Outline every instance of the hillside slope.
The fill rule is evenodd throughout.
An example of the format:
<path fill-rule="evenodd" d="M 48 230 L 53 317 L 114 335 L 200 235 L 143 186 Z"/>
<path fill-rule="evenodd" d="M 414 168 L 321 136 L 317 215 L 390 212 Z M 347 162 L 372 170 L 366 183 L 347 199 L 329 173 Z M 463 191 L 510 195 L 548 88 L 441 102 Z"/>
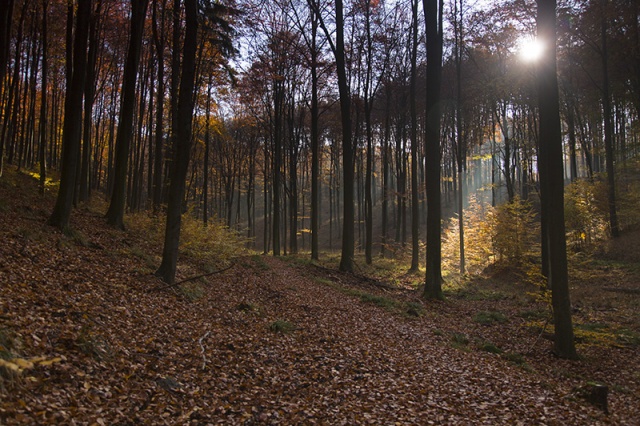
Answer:
<path fill-rule="evenodd" d="M 496 298 L 452 297 L 446 302 L 424 303 L 411 291 L 294 259 L 246 255 L 227 271 L 209 276 L 178 290 L 165 288 L 148 270 L 145 240 L 107 227 L 100 214 L 81 207 L 72 218 L 75 231 L 65 235 L 44 224 L 52 206 L 52 196 L 38 197 L 34 179 L 10 170 L 0 181 L 0 356 L 5 360 L 0 369 L 0 424 L 132 424 L 490 424 L 634 424 L 640 416 L 640 380 L 635 346 L 582 347 L 583 360 L 574 362 L 558 360 L 549 355 L 550 344 L 511 311 L 521 299 L 506 297 Z M 609 416 L 582 398 L 577 388 L 591 381 L 607 381 L 610 391 Z M 505 311 L 505 320 L 479 322 L 475 314 Z M 502 354 L 478 349 L 489 340 L 502 348 Z"/>

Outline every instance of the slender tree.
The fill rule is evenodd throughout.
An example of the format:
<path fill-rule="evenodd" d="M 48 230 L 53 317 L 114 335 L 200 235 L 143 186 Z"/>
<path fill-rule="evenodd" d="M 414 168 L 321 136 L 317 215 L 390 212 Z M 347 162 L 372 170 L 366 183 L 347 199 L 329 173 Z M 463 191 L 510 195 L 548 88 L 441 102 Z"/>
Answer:
<path fill-rule="evenodd" d="M 90 171 L 91 135 L 93 116 L 93 109 L 96 86 L 96 68 L 98 53 L 98 25 L 101 13 L 102 0 L 97 0 L 95 10 L 92 14 L 89 31 L 89 42 L 87 64 L 87 70 L 85 83 L 84 106 L 84 117 L 83 134 L 81 150 L 81 161 L 79 177 L 79 181 L 78 200 L 82 202 L 87 201 L 89 197 L 90 185 Z"/>
<path fill-rule="evenodd" d="M 162 198 L 162 176 L 163 156 L 164 134 L 164 104 L 165 88 L 164 73 L 165 69 L 164 62 L 165 36 L 164 28 L 165 24 L 165 13 L 167 0 L 162 0 L 161 7 L 161 17 L 158 19 L 158 2 L 152 2 L 152 33 L 157 60 L 158 64 L 157 69 L 157 96 L 156 105 L 154 162 L 153 167 L 152 198 L 154 212 L 158 212 Z"/>
<path fill-rule="evenodd" d="M 411 223 L 412 245 L 412 257 L 410 271 L 417 271 L 419 267 L 419 226 L 420 222 L 419 213 L 419 199 L 418 194 L 419 190 L 418 179 L 418 130 L 416 93 L 417 89 L 417 61 L 418 39 L 418 0 L 412 0 L 412 5 L 411 52 L 410 98 L 411 134 Z"/>
<path fill-rule="evenodd" d="M 46 151 L 47 101 L 48 67 L 47 60 L 48 56 L 47 47 L 47 31 L 48 0 L 42 0 L 43 17 L 42 18 L 42 63 L 41 86 L 42 90 L 41 94 L 40 117 L 40 139 L 38 156 L 40 167 L 40 185 L 39 189 L 41 194 L 44 194 L 45 190 L 46 176 Z"/>
<path fill-rule="evenodd" d="M 126 193 L 128 162 L 133 129 L 133 116 L 135 107 L 136 85 L 144 25 L 148 0 L 131 0 L 131 14 L 129 46 L 125 65 L 118 130 L 116 138 L 113 191 L 106 217 L 109 224 L 118 228 L 124 229 L 124 214 Z"/>
<path fill-rule="evenodd" d="M 604 130 L 604 137 L 608 191 L 608 199 L 610 230 L 613 237 L 618 237 L 620 234 L 616 208 L 614 156 L 612 121 L 612 113 L 610 93 L 609 70 L 609 50 L 607 40 L 608 23 L 607 14 L 607 0 L 601 0 L 602 9 L 601 14 L 601 36 L 602 84 L 602 95 Z"/>
<path fill-rule="evenodd" d="M 182 51 L 182 62 L 177 109 L 175 113 L 177 126 L 175 130 L 174 146 L 174 157 L 170 173 L 171 174 L 168 195 L 167 215 L 162 262 L 155 274 L 170 285 L 175 281 L 180 233 L 182 208 L 185 189 L 185 181 L 188 168 L 192 135 L 192 121 L 194 102 L 193 95 L 196 77 L 196 60 L 198 25 L 198 7 L 197 0 L 185 0 L 185 30 L 184 43 Z"/>
<path fill-rule="evenodd" d="M 49 224 L 63 230 L 68 227 L 74 197 L 76 177 L 79 160 L 79 149 L 82 125 L 82 101 L 86 70 L 89 23 L 92 5 L 92 0 L 78 0 L 75 35 L 75 39 L 73 43 L 73 65 L 67 64 L 71 71 L 70 84 L 66 93 L 65 102 L 65 111 L 62 140 L 62 160 L 60 182 L 60 186 L 53 212 L 49 219 Z M 73 25 L 72 19 L 67 25 Z"/>
<path fill-rule="evenodd" d="M 555 330 L 555 352 L 560 357 L 573 359 L 577 357 L 575 348 L 571 314 L 571 308 L 569 291 L 564 214 L 564 183 L 562 138 L 560 120 L 556 57 L 556 0 L 537 0 L 538 10 L 537 20 L 538 36 L 545 44 L 545 50 L 539 64 L 537 79 L 540 116 L 539 123 L 540 147 L 540 175 L 546 175 L 546 179 L 540 179 L 543 183 L 541 195 L 548 208 L 547 221 L 547 233 L 545 237 L 547 241 L 549 261 L 548 285 L 552 292 L 552 302 Z"/>

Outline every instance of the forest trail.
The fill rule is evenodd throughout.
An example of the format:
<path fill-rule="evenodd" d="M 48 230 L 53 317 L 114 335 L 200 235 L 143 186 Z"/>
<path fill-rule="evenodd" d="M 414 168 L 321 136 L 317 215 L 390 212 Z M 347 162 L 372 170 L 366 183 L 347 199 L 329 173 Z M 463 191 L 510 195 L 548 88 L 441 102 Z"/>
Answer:
<path fill-rule="evenodd" d="M 414 290 L 391 286 L 373 279 L 346 274 L 293 257 L 243 256 L 232 268 L 176 289 L 156 289 L 162 285 L 150 272 L 149 259 L 154 259 L 143 238 L 107 227 L 100 214 L 87 208 L 76 209 L 72 220 L 76 230 L 65 235 L 45 225 L 52 198 L 37 196 L 33 178 L 12 172 L 0 182 L 0 287 L 0 358 L 7 360 L 0 371 L 0 424 L 160 424 L 346 424 L 559 424 L 634 424 L 640 416 L 640 372 L 636 346 L 580 347 L 584 359 L 574 362 L 555 359 L 549 352 L 550 344 L 514 312 L 532 308 L 517 297 L 494 297 L 496 289 L 470 289 L 453 294 L 446 302 L 422 302 Z M 580 397 L 577 388 L 589 381 L 606 380 L 610 387 L 609 416 Z M 476 320 L 478 312 L 505 312 L 487 323 Z M 489 342 L 501 348 L 500 353 L 478 349 Z M 7 368 L 7 361 L 20 366 L 20 373 Z"/>

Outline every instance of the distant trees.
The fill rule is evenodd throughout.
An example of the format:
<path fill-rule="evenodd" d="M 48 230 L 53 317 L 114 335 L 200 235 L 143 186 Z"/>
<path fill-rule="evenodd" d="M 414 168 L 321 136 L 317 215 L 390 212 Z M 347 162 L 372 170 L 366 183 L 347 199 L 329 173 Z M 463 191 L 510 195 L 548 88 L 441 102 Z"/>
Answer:
<path fill-rule="evenodd" d="M 482 205 L 530 201 L 542 218 L 542 270 L 552 281 L 558 279 L 555 250 L 563 250 L 550 238 L 563 236 L 553 219 L 560 206 L 557 192 L 565 181 L 606 181 L 610 235 L 622 232 L 628 224 L 618 210 L 616 168 L 640 153 L 637 122 L 640 112 L 640 34 L 637 3 L 617 0 L 573 0 L 560 3 L 556 33 L 559 95 L 539 95 L 535 63 L 524 63 L 519 55 L 520 40 L 536 33 L 536 2 L 509 0 L 476 10 L 470 2 L 433 0 L 278 0 L 263 2 L 236 0 L 241 16 L 226 2 L 199 0 L 108 2 L 101 0 L 11 0 L 0 2 L 0 162 L 39 172 L 43 191 L 50 190 L 47 179 L 60 177 L 60 188 L 50 224 L 66 229 L 73 206 L 90 200 L 93 193 L 106 194 L 110 201 L 107 219 L 115 226 L 123 228 L 125 213 L 149 210 L 170 216 L 163 264 L 157 273 L 170 282 L 175 274 L 181 214 L 193 214 L 206 223 L 216 220 L 250 237 L 249 247 L 278 255 L 309 251 L 312 259 L 341 246 L 341 270 L 356 271 L 359 253 L 366 263 L 376 263 L 377 256 L 403 258 L 411 250 L 411 270 L 426 266 L 424 297 L 442 298 L 442 229 L 457 219 L 459 272 L 465 273 L 468 205 L 471 196 Z M 231 64 L 225 59 L 231 51 L 232 24 L 242 27 L 241 58 Z M 556 101 L 560 106 L 558 122 L 542 104 Z M 560 125 L 560 137 L 546 133 Z"/>

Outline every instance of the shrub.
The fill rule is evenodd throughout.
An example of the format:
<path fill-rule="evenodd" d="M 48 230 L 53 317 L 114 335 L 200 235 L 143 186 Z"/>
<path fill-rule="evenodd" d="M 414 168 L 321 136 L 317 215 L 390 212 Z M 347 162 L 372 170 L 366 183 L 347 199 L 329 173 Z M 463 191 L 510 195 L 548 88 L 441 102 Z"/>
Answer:
<path fill-rule="evenodd" d="M 607 188 L 604 182 L 591 182 L 587 180 L 577 180 L 569 185 L 565 191 L 565 219 L 567 238 L 567 246 L 575 250 L 580 250 L 597 242 L 607 238 L 608 228 Z"/>
<path fill-rule="evenodd" d="M 540 252 L 539 238 L 540 234 L 540 226 L 531 204 L 516 197 L 511 203 L 502 204 L 488 214 L 488 220 L 493 250 L 496 260 L 518 265 L 522 264 L 533 256 L 538 257 Z"/>
<path fill-rule="evenodd" d="M 492 249 L 490 227 L 487 225 L 486 218 L 493 213 L 495 209 L 489 205 L 485 205 L 478 201 L 475 196 L 471 196 L 468 207 L 464 210 L 464 216 L 465 258 L 466 270 L 470 273 L 479 273 L 489 265 L 494 254 Z M 459 228 L 457 214 L 449 223 L 444 231 L 442 251 L 443 269 L 449 271 L 457 271 L 459 268 Z"/>
<path fill-rule="evenodd" d="M 183 216 L 181 224 L 180 253 L 196 261 L 207 271 L 215 271 L 221 265 L 226 265 L 234 258 L 240 255 L 244 249 L 245 240 L 238 233 L 219 223 L 211 222 L 207 226 L 187 212 Z M 132 231 L 143 235 L 145 240 L 157 247 L 162 247 L 164 240 L 165 218 L 150 215 L 146 213 L 139 213 L 128 216 Z"/>

